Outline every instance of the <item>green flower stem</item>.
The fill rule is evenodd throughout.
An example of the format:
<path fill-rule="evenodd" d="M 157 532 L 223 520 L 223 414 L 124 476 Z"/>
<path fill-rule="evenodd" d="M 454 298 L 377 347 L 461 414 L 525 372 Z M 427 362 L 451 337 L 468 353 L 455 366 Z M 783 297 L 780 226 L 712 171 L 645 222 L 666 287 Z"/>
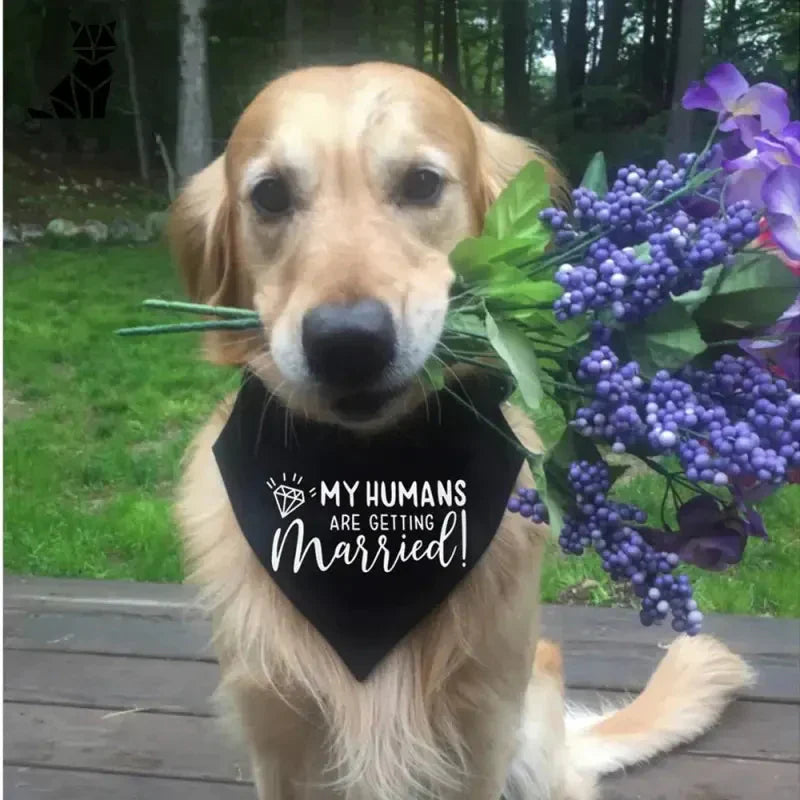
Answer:
<path fill-rule="evenodd" d="M 708 496 L 717 499 L 713 494 L 707 491 L 697 484 L 685 478 L 670 472 L 657 462 L 646 456 L 636 456 L 652 469 L 667 479 L 671 485 L 675 481 L 686 488 Z"/>
<path fill-rule="evenodd" d="M 696 172 L 698 163 L 704 154 L 705 155 L 712 145 L 717 133 L 719 129 L 719 121 L 717 121 L 711 131 L 702 150 L 697 155 L 687 174 L 687 181 L 691 181 L 691 180 Z"/>
<path fill-rule="evenodd" d="M 527 338 L 533 342 L 551 347 L 555 350 L 566 350 L 570 348 L 566 345 L 564 345 L 557 342 L 526 333 Z M 444 331 L 445 336 L 449 335 L 454 336 L 461 336 L 473 338 L 488 342 L 488 337 L 469 332 L 464 332 L 459 330 L 449 329 L 446 327 Z"/>
<path fill-rule="evenodd" d="M 260 328 L 262 323 L 256 318 L 242 318 L 243 319 L 209 321 L 132 327 L 119 329 L 114 332 L 122 336 L 129 336 L 148 335 L 218 330 L 240 330 Z"/>
<path fill-rule="evenodd" d="M 454 354 L 456 356 L 455 360 L 447 362 L 443 357 L 442 360 L 449 365 L 461 363 L 477 366 L 486 370 L 506 377 L 510 377 L 511 373 L 507 370 L 492 364 L 488 364 L 475 358 L 464 356 Z M 488 357 L 499 358 L 496 354 L 492 354 Z"/>
<path fill-rule="evenodd" d="M 204 314 L 221 317 L 229 318 L 258 319 L 258 314 L 254 310 L 231 307 L 206 305 L 179 301 L 171 301 L 160 299 L 146 299 L 143 303 L 144 307 L 156 309 L 180 311 L 189 313 Z"/>

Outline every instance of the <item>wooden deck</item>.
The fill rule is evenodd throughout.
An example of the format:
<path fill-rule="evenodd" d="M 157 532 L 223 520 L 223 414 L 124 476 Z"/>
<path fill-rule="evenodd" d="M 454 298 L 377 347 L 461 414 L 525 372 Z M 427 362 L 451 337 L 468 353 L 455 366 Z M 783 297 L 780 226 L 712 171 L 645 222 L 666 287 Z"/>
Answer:
<path fill-rule="evenodd" d="M 245 760 L 228 746 L 217 728 L 208 700 L 216 682 L 217 668 L 208 647 L 209 625 L 192 607 L 190 590 L 181 586 L 5 578 L 5 800 L 254 800 Z M 721 725 L 709 735 L 649 767 L 605 781 L 605 800 L 797 800 L 800 792 L 800 622 L 713 616 L 705 627 L 743 655 L 760 671 L 759 684 L 727 712 Z M 545 633 L 563 643 L 570 697 L 583 702 L 640 690 L 660 656 L 666 631 L 640 628 L 626 611 L 557 607 L 547 607 L 544 616 Z"/>

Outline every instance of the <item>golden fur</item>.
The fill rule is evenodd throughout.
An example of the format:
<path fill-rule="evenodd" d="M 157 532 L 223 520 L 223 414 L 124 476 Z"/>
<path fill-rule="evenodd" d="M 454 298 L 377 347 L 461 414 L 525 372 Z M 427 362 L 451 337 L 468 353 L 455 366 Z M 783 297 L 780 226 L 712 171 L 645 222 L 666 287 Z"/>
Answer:
<path fill-rule="evenodd" d="M 435 612 L 409 634 L 364 683 L 356 682 L 325 641 L 275 586 L 239 530 L 210 449 L 230 409 L 227 401 L 215 413 L 191 446 L 180 491 L 178 516 L 189 561 L 212 612 L 222 675 L 220 695 L 233 714 L 250 754 L 259 800 L 414 800 L 497 800 L 505 790 L 508 800 L 591 800 L 598 774 L 651 755 L 699 733 L 715 720 L 728 697 L 749 678 L 744 664 L 719 643 L 679 641 L 654 676 L 654 684 L 627 711 L 580 719 L 572 726 L 565 717 L 560 652 L 555 645 L 539 642 L 539 569 L 546 530 L 507 515 L 482 561 Z M 408 68 L 376 63 L 344 68 L 314 68 L 291 73 L 267 86 L 245 111 L 232 134 L 225 153 L 189 182 L 174 206 L 169 234 L 190 295 L 198 301 L 257 308 L 265 332 L 216 334 L 208 339 L 208 357 L 222 363 L 246 365 L 294 412 L 338 422 L 324 396 L 307 380 L 298 355 L 298 325 L 304 311 L 321 302 L 377 297 L 391 307 L 400 331 L 403 370 L 418 370 L 439 337 L 453 275 L 446 255 L 459 240 L 480 230 L 484 213 L 508 180 L 529 160 L 544 157 L 532 144 L 478 121 L 466 107 L 432 79 Z M 269 169 L 289 170 L 300 199 L 297 212 L 279 223 L 258 220 L 247 202 L 252 181 Z M 447 178 L 441 200 L 431 208 L 403 208 L 391 202 L 391 188 L 401 170 L 420 160 L 433 161 Z M 692 725 L 670 718 L 663 738 L 656 720 L 666 708 L 674 672 L 694 676 L 680 691 Z M 388 424 L 423 399 L 421 387 L 412 382 L 363 430 Z M 622 744 L 613 764 L 593 764 L 586 753 L 603 737 Z M 536 441 L 524 417 L 509 408 L 509 420 L 526 442 Z M 720 668 L 709 678 L 702 671 L 711 658 Z"/>

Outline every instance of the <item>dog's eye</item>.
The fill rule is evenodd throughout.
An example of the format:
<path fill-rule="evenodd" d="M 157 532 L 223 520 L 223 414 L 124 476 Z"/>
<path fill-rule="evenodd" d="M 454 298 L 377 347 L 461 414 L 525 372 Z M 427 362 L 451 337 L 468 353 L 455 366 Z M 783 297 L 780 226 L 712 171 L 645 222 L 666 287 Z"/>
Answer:
<path fill-rule="evenodd" d="M 289 187 L 285 179 L 279 176 L 270 176 L 259 181 L 251 191 L 251 200 L 256 211 L 263 216 L 270 217 L 286 214 L 292 208 L 292 200 Z"/>
<path fill-rule="evenodd" d="M 426 205 L 434 203 L 440 195 L 442 187 L 442 177 L 436 172 L 427 168 L 412 168 L 405 174 L 400 189 L 401 201 L 410 204 Z"/>

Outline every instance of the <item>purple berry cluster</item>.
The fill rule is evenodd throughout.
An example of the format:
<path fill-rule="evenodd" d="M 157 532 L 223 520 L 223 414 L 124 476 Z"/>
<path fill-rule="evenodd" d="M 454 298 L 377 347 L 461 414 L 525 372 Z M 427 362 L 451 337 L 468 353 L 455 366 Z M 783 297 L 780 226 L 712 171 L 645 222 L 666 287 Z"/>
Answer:
<path fill-rule="evenodd" d="M 519 488 L 515 495 L 510 498 L 507 504 L 507 509 L 512 512 L 517 513 L 537 524 L 548 523 L 549 517 L 546 506 L 541 500 L 538 493 L 535 489 L 527 488 Z"/>
<path fill-rule="evenodd" d="M 730 264 L 734 253 L 758 236 L 759 228 L 755 212 L 746 201 L 728 206 L 727 218 L 694 220 L 681 208 L 660 225 L 659 230 L 641 238 L 639 242 L 648 241 L 648 254 L 638 254 L 633 247 L 619 248 L 611 238 L 603 237 L 588 248 L 585 263 L 576 265 L 566 263 L 560 266 L 554 277 L 565 292 L 554 303 L 555 316 L 561 321 L 591 311 L 610 309 L 616 319 L 623 321 L 638 321 L 659 308 L 672 296 L 701 287 L 705 270 L 717 264 Z"/>
<path fill-rule="evenodd" d="M 673 630 L 693 635 L 699 632 L 703 617 L 692 597 L 692 590 L 688 576 L 672 574 L 679 561 L 677 554 L 658 552 L 646 542 L 635 526 L 644 524 L 647 518 L 645 512 L 633 506 L 612 501 L 607 497 L 611 483 L 607 466 L 603 462 L 592 464 L 582 461 L 570 464 L 568 477 L 575 499 L 575 513 L 566 517 L 558 542 L 565 553 L 581 555 L 589 548 L 593 548 L 600 558 L 603 569 L 617 582 L 629 581 L 641 603 L 640 620 L 645 626 L 660 623 L 671 614 Z M 508 509 L 539 522 L 547 522 L 546 510 L 535 489 L 522 489 L 508 502 Z"/>
<path fill-rule="evenodd" d="M 678 168 L 663 159 L 649 172 L 633 164 L 619 169 L 608 192 L 602 197 L 584 186 L 572 191 L 572 212 L 551 208 L 540 211 L 540 218 L 554 231 L 554 242 L 557 247 L 568 245 L 583 233 L 603 234 L 589 245 L 580 264 L 563 263 L 554 278 L 563 288 L 563 295 L 553 304 L 557 319 L 563 321 L 581 314 L 609 309 L 619 321 L 638 321 L 665 303 L 671 294 L 678 295 L 701 286 L 705 270 L 717 264 L 729 264 L 734 254 L 759 234 L 756 212 L 744 201 L 729 205 L 722 216 L 717 215 L 719 199 L 706 194 L 701 198 L 694 196 L 669 201 L 669 196 L 686 186 L 693 167 L 700 169 L 716 155 L 713 148 L 699 158 L 694 154 L 682 154 Z M 708 191 L 718 191 L 717 187 L 706 187 Z"/>
<path fill-rule="evenodd" d="M 539 218 L 550 226 L 555 235 L 555 245 L 560 246 L 575 240 L 579 234 L 598 228 L 609 229 L 608 235 L 616 246 L 622 247 L 644 241 L 651 234 L 659 230 L 668 216 L 678 208 L 677 204 L 648 211 L 648 207 L 660 202 L 685 186 L 693 163 L 699 158 L 693 153 L 680 154 L 678 168 L 665 160 L 659 161 L 654 169 L 647 171 L 633 164 L 619 169 L 609 190 L 601 197 L 591 189 L 579 187 L 572 192 L 573 209 L 572 213 L 554 208 L 543 209 Z M 712 148 L 698 160 L 697 169 L 704 167 L 717 152 Z"/>
<path fill-rule="evenodd" d="M 592 390 L 591 402 L 577 411 L 572 425 L 580 434 L 611 444 L 613 452 L 621 453 L 633 448 L 653 455 L 678 454 L 687 479 L 723 486 L 735 479 L 745 478 L 750 482 L 781 484 L 786 482 L 788 470 L 800 468 L 800 395 L 792 391 L 785 380 L 778 378 L 748 357 L 724 355 L 707 371 L 687 367 L 675 375 L 661 370 L 648 382 L 641 377 L 636 361 L 622 365 L 609 345 L 601 345 L 581 360 L 576 376 L 578 381 Z"/>

